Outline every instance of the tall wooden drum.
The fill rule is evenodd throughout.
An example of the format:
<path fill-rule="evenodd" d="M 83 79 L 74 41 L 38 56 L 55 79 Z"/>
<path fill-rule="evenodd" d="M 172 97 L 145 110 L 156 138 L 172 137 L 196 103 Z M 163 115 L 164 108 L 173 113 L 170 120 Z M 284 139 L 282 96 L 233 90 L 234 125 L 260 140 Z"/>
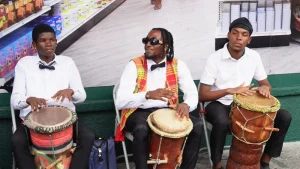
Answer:
<path fill-rule="evenodd" d="M 231 130 L 233 135 L 232 144 L 230 150 L 229 158 L 227 162 L 227 169 L 260 169 L 260 161 L 262 154 L 263 143 L 267 141 L 270 137 L 273 131 L 280 131 L 276 128 L 274 128 L 274 122 L 277 112 L 280 108 L 280 103 L 275 97 L 267 98 L 256 92 L 253 96 L 234 95 L 234 101 L 230 115 L 232 121 L 231 126 Z"/>
<path fill-rule="evenodd" d="M 193 125 L 190 119 L 181 119 L 177 117 L 175 110 L 166 108 L 164 109 L 160 109 L 150 114 L 147 120 L 148 124 L 152 131 L 150 135 L 151 139 L 150 152 L 150 160 L 148 160 L 148 164 L 149 164 L 151 168 L 162 169 L 174 169 L 179 167 L 181 163 L 182 159 L 182 155 L 188 135 L 191 131 L 193 127 Z"/>
<path fill-rule="evenodd" d="M 59 106 L 47 106 L 49 107 L 42 108 L 37 112 L 30 112 L 25 118 L 24 123 L 29 129 L 29 134 L 32 145 L 31 147 L 33 155 L 35 155 L 35 162 L 38 168 L 45 169 L 68 169 L 70 165 L 72 157 L 72 152 L 75 150 L 72 148 L 73 142 L 73 123 L 77 122 L 77 117 L 76 113 L 69 109 L 65 107 Z"/>

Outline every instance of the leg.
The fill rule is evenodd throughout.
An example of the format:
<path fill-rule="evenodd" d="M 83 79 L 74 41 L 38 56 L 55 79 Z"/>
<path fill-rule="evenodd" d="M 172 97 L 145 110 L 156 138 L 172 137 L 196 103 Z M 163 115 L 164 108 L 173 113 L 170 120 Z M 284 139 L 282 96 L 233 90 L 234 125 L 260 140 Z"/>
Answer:
<path fill-rule="evenodd" d="M 88 169 L 88 164 L 90 153 L 92 149 L 93 144 L 95 137 L 94 133 L 89 129 L 82 123 L 78 122 L 78 141 L 77 146 L 73 155 L 70 167 L 70 169 Z"/>
<path fill-rule="evenodd" d="M 211 133 L 210 139 L 211 153 L 211 159 L 214 165 L 214 168 L 221 168 L 221 159 L 223 152 L 223 148 L 225 144 L 227 133 L 230 131 L 229 126 L 230 122 L 229 118 L 230 106 L 226 105 L 224 105 L 217 101 L 215 101 L 208 104 L 205 109 L 207 113 L 206 115 L 207 119 L 213 126 Z"/>
<path fill-rule="evenodd" d="M 274 128 L 279 128 L 279 131 L 277 132 L 273 132 L 269 140 L 266 144 L 263 156 L 261 161 L 268 164 L 270 161 L 271 157 L 279 157 L 281 153 L 285 136 L 287 132 L 290 125 L 292 119 L 291 114 L 287 111 L 280 109 L 277 113 L 275 120 Z"/>
<path fill-rule="evenodd" d="M 162 0 L 155 0 L 155 3 L 154 10 L 158 10 L 161 9 L 162 6 L 161 1 Z"/>
<path fill-rule="evenodd" d="M 190 116 L 190 118 L 193 123 L 193 128 L 191 132 L 188 137 L 185 148 L 184 149 L 183 156 L 183 160 L 180 168 L 185 169 L 194 169 L 196 164 L 200 147 L 201 140 L 201 136 L 203 129 L 203 124 L 201 120 L 192 116 Z"/>
<path fill-rule="evenodd" d="M 34 161 L 34 157 L 30 152 L 29 146 L 26 133 L 25 130 L 25 128 L 23 124 L 19 125 L 15 133 L 13 134 L 12 139 L 13 148 L 14 156 L 18 169 L 36 169 L 36 166 Z"/>
<path fill-rule="evenodd" d="M 133 133 L 133 138 L 134 136 L 133 143 L 133 152 L 136 168 L 137 169 L 146 169 L 148 168 L 147 163 L 148 158 L 149 160 L 149 135 L 150 129 L 147 123 L 147 117 L 154 111 L 158 109 L 137 109 L 135 112 L 128 117 L 125 128 L 126 128 L 126 130 Z"/>

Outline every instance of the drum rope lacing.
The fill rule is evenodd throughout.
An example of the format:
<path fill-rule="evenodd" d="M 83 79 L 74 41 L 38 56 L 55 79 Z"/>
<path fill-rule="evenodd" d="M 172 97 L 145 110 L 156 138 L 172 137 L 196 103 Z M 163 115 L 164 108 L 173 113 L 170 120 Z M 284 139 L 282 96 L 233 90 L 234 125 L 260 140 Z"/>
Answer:
<path fill-rule="evenodd" d="M 50 133 L 49 138 L 50 138 L 50 142 L 52 150 L 53 157 L 55 161 L 57 160 L 55 155 L 54 148 L 52 140 L 52 135 Z"/>
<path fill-rule="evenodd" d="M 251 143 L 244 139 L 244 133 L 245 133 L 244 130 L 246 127 L 249 121 L 265 116 L 265 115 L 269 117 L 273 123 L 272 128 L 274 127 L 274 120 L 276 117 L 277 113 L 275 114 L 274 119 L 268 114 L 267 113 L 260 116 L 259 116 L 249 119 L 246 118 L 240 109 L 239 106 L 233 106 L 231 110 L 235 108 L 237 108 L 237 109 L 246 121 L 244 125 L 243 124 L 242 132 L 243 130 L 242 135 L 242 137 L 240 138 L 236 136 L 232 131 L 233 136 L 234 136 L 239 140 L 248 144 L 260 145 L 268 141 L 270 138 L 273 131 L 274 130 L 269 131 L 271 132 L 268 139 L 265 139 L 267 140 L 262 142 L 256 143 Z M 242 138 L 243 138 L 242 140 L 241 138 Z"/>
<path fill-rule="evenodd" d="M 160 158 L 159 160 L 159 158 L 161 146 L 162 140 L 162 135 L 160 138 L 159 148 L 158 149 L 156 161 L 156 164 L 153 165 L 153 169 L 156 169 L 156 167 L 159 163 Z"/>

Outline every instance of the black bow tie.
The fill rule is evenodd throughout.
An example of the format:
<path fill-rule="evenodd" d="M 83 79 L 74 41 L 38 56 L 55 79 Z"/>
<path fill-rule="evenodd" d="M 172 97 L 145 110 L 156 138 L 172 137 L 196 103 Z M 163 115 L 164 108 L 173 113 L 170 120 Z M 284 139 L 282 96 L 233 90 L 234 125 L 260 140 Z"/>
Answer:
<path fill-rule="evenodd" d="M 40 69 L 44 69 L 55 70 L 55 67 L 51 65 L 55 63 L 53 61 L 52 63 L 48 65 L 43 65 L 45 64 L 41 62 L 40 61 L 39 66 Z"/>
<path fill-rule="evenodd" d="M 165 67 L 165 62 L 161 62 L 163 63 L 152 65 L 151 67 L 151 71 L 155 70 L 155 69 L 160 67 L 161 68 Z"/>

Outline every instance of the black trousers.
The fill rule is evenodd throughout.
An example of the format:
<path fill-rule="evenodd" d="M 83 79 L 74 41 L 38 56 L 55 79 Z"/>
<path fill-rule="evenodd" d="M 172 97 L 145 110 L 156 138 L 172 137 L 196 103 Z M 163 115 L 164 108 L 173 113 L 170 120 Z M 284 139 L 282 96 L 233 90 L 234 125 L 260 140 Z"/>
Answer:
<path fill-rule="evenodd" d="M 149 158 L 149 135 L 151 130 L 148 125 L 146 121 L 148 116 L 153 112 L 159 109 L 155 108 L 151 108 L 149 109 L 138 109 L 132 114 L 128 117 L 125 128 L 127 131 L 132 132 L 134 137 L 133 144 L 133 152 L 136 168 L 137 169 L 148 169 L 147 162 Z M 194 169 L 197 161 L 201 138 L 201 134 L 203 130 L 203 124 L 201 120 L 194 117 L 190 116 L 194 126 L 191 132 L 188 137 L 185 148 L 183 154 L 183 160 L 181 166 L 182 169 Z"/>
<path fill-rule="evenodd" d="M 227 134 L 230 130 L 229 125 L 230 125 L 229 114 L 232 106 L 225 105 L 217 101 L 215 101 L 208 104 L 205 109 L 207 113 L 206 114 L 207 121 L 209 121 L 213 126 L 211 133 L 210 141 L 211 151 L 211 159 L 214 164 L 216 164 L 221 161 L 221 159 L 223 152 L 223 148 L 225 144 Z M 272 157 L 279 157 L 281 153 L 285 136 L 287 132 L 290 125 L 292 119 L 291 114 L 287 111 L 280 109 L 277 113 L 274 126 L 275 128 L 279 128 L 279 132 L 273 132 L 270 138 L 267 142 L 265 147 L 264 152 L 265 153 Z"/>
<path fill-rule="evenodd" d="M 84 124 L 79 122 L 78 125 L 78 143 L 72 158 L 70 169 L 87 169 L 88 167 L 88 162 L 90 153 L 92 149 L 93 142 L 95 138 L 95 136 L 92 131 L 87 128 Z M 37 168 L 34 161 L 34 157 L 35 156 L 31 155 L 30 150 L 28 144 L 28 140 L 26 135 L 25 128 L 23 124 L 19 125 L 16 131 L 13 135 L 12 138 L 14 157 L 15 158 L 18 169 L 35 169 Z"/>

